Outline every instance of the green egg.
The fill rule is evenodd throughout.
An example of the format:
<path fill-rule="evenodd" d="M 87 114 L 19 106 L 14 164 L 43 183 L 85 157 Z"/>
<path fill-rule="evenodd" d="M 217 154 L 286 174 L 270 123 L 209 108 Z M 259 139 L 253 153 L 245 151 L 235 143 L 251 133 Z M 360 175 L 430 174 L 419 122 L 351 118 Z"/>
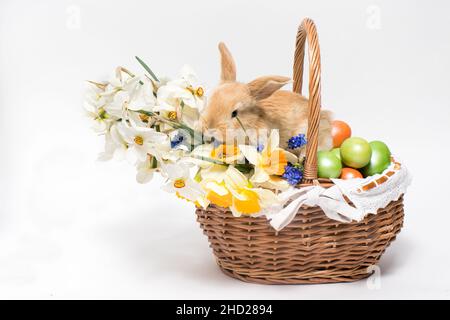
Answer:
<path fill-rule="evenodd" d="M 369 143 L 372 150 L 371 156 L 369 164 L 364 167 L 361 171 L 365 177 L 370 176 L 381 173 L 388 167 L 391 162 L 391 153 L 388 147 L 384 142 L 378 141 L 373 141 Z"/>
<path fill-rule="evenodd" d="M 318 178 L 337 178 L 341 175 L 342 166 L 341 162 L 332 151 L 319 151 L 317 155 L 318 161 Z"/>
<path fill-rule="evenodd" d="M 340 148 L 341 159 L 343 164 L 346 166 L 357 169 L 361 168 L 365 166 L 370 162 L 372 150 L 370 145 L 365 139 L 357 137 L 350 137 L 343 142 Z"/>
<path fill-rule="evenodd" d="M 331 150 L 332 153 L 340 160 L 341 160 L 340 149 L 341 148 L 335 148 Z"/>

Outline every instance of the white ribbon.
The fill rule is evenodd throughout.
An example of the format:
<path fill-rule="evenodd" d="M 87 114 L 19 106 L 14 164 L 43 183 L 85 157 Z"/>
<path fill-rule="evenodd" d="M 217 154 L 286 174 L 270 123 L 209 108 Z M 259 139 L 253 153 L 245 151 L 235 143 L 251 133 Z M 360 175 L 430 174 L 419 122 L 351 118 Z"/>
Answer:
<path fill-rule="evenodd" d="M 349 205 L 344 198 L 341 191 L 336 185 L 329 188 L 324 188 L 318 185 L 288 191 L 283 194 L 283 203 L 287 203 L 290 199 L 292 201 L 281 210 L 273 213 L 266 213 L 266 217 L 270 219 L 270 223 L 274 229 L 278 231 L 282 229 L 291 222 L 297 213 L 301 206 L 305 205 L 310 207 L 319 206 L 329 218 L 335 220 L 343 222 L 349 222 L 353 220 L 361 221 L 364 216 L 363 210 L 355 208 Z"/>

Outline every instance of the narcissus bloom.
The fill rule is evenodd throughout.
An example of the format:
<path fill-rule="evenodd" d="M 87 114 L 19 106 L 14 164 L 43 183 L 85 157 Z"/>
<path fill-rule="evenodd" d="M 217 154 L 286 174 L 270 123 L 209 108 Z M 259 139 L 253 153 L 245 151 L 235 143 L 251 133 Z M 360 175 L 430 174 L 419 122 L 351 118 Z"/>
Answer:
<path fill-rule="evenodd" d="M 92 120 L 92 128 L 95 132 L 99 133 L 103 133 L 107 131 L 112 121 L 110 116 L 103 107 L 100 107 L 93 104 L 85 103 L 85 112 L 86 116 Z"/>
<path fill-rule="evenodd" d="M 211 176 L 202 181 L 202 187 L 207 191 L 206 198 L 212 203 L 225 208 L 229 207 L 234 216 L 239 216 L 242 214 L 250 215 L 259 213 L 262 209 L 270 206 L 278 202 L 276 195 L 272 191 L 259 188 L 254 188 L 245 176 L 245 175 L 231 165 L 223 172 L 217 172 L 216 179 L 212 179 Z"/>
<path fill-rule="evenodd" d="M 184 123 L 192 127 L 199 118 L 199 111 L 204 107 L 204 90 L 202 86 L 200 86 L 194 72 L 188 67 L 184 67 L 179 78 L 168 82 L 164 85 L 160 86 L 157 91 L 157 106 L 155 107 L 155 111 L 159 111 L 162 116 L 170 120 Z"/>
<path fill-rule="evenodd" d="M 205 102 L 205 91 L 203 86 L 199 80 L 193 68 L 188 65 L 184 65 L 180 71 L 179 77 L 171 82 L 176 85 L 188 91 L 192 95 L 184 101 L 185 105 L 189 106 L 193 108 L 201 110 L 204 106 Z"/>
<path fill-rule="evenodd" d="M 194 181 L 190 176 L 189 165 L 182 163 L 170 163 L 168 164 L 162 164 L 161 167 L 163 173 L 167 178 L 167 182 L 163 185 L 162 189 L 171 193 L 175 193 L 179 197 L 194 203 L 198 206 L 207 207 L 209 203 L 205 197 L 206 193 L 201 187 L 198 182 Z"/>
<path fill-rule="evenodd" d="M 237 163 L 242 163 L 244 159 L 243 155 L 240 151 L 238 146 L 237 145 L 229 144 L 222 144 L 216 147 L 213 147 L 210 153 L 210 157 L 213 159 L 222 161 L 223 162 L 228 164 Z"/>
<path fill-rule="evenodd" d="M 105 134 L 105 148 L 103 152 L 98 155 L 98 160 L 102 161 L 106 161 L 115 158 L 118 160 L 122 160 L 126 157 L 126 153 L 128 148 L 128 144 L 121 135 L 118 128 L 118 125 L 115 123 L 110 126 L 109 130 Z"/>
<path fill-rule="evenodd" d="M 157 161 L 155 157 L 151 155 L 148 155 L 147 159 L 144 160 L 146 161 L 138 162 L 136 168 L 137 168 L 136 179 L 137 182 L 143 184 L 149 182 L 153 177 L 154 172 L 157 170 Z"/>
<path fill-rule="evenodd" d="M 204 188 L 207 192 L 206 198 L 212 203 L 221 207 L 227 208 L 233 205 L 233 198 L 231 193 L 228 189 L 223 181 L 220 182 L 212 180 L 206 180 L 203 184 Z"/>
<path fill-rule="evenodd" d="M 152 82 L 145 77 L 138 77 L 136 76 L 129 79 L 127 84 L 123 87 L 117 88 L 116 89 L 111 96 L 111 101 L 104 106 L 105 110 L 110 114 L 118 118 L 130 116 L 129 110 L 134 111 L 142 110 L 147 111 L 152 111 L 156 103 L 156 99 L 153 94 L 154 87 Z"/>
<path fill-rule="evenodd" d="M 147 155 L 152 153 L 156 144 L 163 144 L 167 143 L 169 145 L 169 141 L 167 135 L 159 132 L 152 128 L 141 127 L 137 127 L 131 126 L 124 121 L 122 121 L 119 128 L 120 132 L 128 147 L 126 152 L 127 154 L 127 159 L 133 162 L 140 161 L 144 161 L 147 157 Z"/>
<path fill-rule="evenodd" d="M 95 132 L 100 133 L 105 133 L 109 128 L 111 124 L 117 120 L 117 119 L 106 111 L 105 106 L 110 99 L 103 95 L 105 90 L 106 84 L 102 84 L 98 83 L 90 82 L 87 90 L 85 99 L 84 104 L 85 113 L 87 117 L 91 119 L 93 123 L 92 127 Z"/>
<path fill-rule="evenodd" d="M 279 186 L 275 189 L 286 189 L 286 184 L 279 179 L 273 179 L 273 176 L 279 176 L 283 175 L 285 168 L 289 162 L 294 163 L 298 162 L 297 156 L 284 150 L 279 147 L 279 134 L 277 130 L 272 130 L 266 144 L 260 152 L 256 146 L 248 145 L 239 145 L 239 148 L 246 158 L 254 167 L 254 173 L 250 180 L 253 183 L 260 185 L 268 183 L 274 186 Z"/>

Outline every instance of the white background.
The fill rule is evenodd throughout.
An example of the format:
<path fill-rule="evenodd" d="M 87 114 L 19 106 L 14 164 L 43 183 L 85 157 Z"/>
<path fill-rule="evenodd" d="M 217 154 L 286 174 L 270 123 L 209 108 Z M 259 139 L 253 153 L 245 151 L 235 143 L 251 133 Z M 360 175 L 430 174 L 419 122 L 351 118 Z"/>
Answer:
<path fill-rule="evenodd" d="M 1 0 L 0 8 L 0 298 L 181 298 L 286 299 L 335 298 L 450 298 L 450 255 L 448 235 L 450 216 L 448 204 L 450 109 L 450 34 L 449 5 L 444 1 L 280 1 L 84 1 L 14 1 Z M 174 75 L 183 64 L 190 63 L 209 88 L 219 79 L 217 43 L 222 40 L 228 44 L 237 62 L 239 79 L 245 81 L 264 74 L 291 75 L 295 33 L 302 17 L 313 17 L 318 27 L 322 54 L 323 86 L 323 106 L 334 111 L 336 116 L 350 123 L 356 136 L 384 140 L 412 171 L 415 179 L 405 198 L 406 212 L 404 229 L 381 260 L 381 281 L 378 287 L 365 280 L 348 284 L 301 286 L 264 286 L 244 283 L 227 277 L 217 269 L 207 242 L 195 220 L 193 207 L 159 190 L 160 181 L 141 186 L 134 181 L 134 169 L 126 163 L 98 163 L 95 158 L 102 147 L 101 139 L 90 130 L 81 108 L 86 79 L 105 80 L 119 64 L 138 72 L 142 70 L 132 57 L 139 55 L 159 74 Z"/>

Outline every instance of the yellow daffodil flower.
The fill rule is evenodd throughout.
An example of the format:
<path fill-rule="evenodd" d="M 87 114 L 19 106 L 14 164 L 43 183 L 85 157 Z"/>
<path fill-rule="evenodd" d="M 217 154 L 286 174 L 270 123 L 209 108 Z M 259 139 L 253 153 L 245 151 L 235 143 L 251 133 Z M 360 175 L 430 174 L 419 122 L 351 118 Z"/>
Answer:
<path fill-rule="evenodd" d="M 220 181 L 209 178 L 203 181 L 202 186 L 207 192 L 206 196 L 207 200 L 214 204 L 225 208 L 229 207 L 234 216 L 239 216 L 242 214 L 249 215 L 261 213 L 261 210 L 278 202 L 276 195 L 272 191 L 253 187 L 244 174 L 232 166 L 229 166 L 221 176 L 216 176 Z"/>
<path fill-rule="evenodd" d="M 278 178 L 284 173 L 285 166 L 290 162 L 295 163 L 299 162 L 297 156 L 280 148 L 279 147 L 279 134 L 277 130 L 272 130 L 262 151 L 258 151 L 257 147 L 250 145 L 239 145 L 239 149 L 245 157 L 254 167 L 254 173 L 250 180 L 253 183 L 260 186 L 266 185 L 270 185 L 276 189 L 281 190 L 288 188 L 288 184 L 286 184 L 284 180 Z"/>

